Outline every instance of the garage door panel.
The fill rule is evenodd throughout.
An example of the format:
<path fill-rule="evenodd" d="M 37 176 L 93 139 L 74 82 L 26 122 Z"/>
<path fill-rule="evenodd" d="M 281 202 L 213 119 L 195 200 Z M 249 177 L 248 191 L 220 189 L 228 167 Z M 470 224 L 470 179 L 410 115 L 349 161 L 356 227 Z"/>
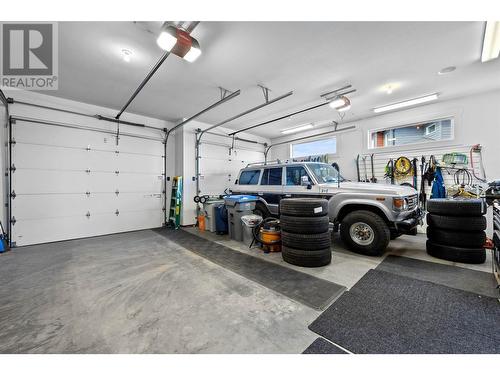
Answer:
<path fill-rule="evenodd" d="M 79 150 L 68 148 L 55 148 L 50 146 L 36 145 L 18 143 L 12 147 L 12 158 L 17 169 L 18 168 L 56 169 L 69 170 L 75 170 L 79 169 L 83 170 L 87 169 L 89 164 L 88 153 L 86 150 Z"/>
<path fill-rule="evenodd" d="M 153 155 L 162 156 L 164 151 L 164 145 L 160 142 L 156 142 L 149 140 L 145 139 L 128 137 L 125 136 L 120 138 L 119 144 L 117 148 L 122 152 L 140 153 Z"/>
<path fill-rule="evenodd" d="M 70 171 L 38 170 L 35 169 L 29 170 L 16 170 L 12 175 L 12 186 L 17 194 L 63 193 L 84 193 L 89 190 L 90 178 L 88 174 L 82 171 L 78 171 L 74 172 Z"/>
<path fill-rule="evenodd" d="M 118 159 L 118 170 L 126 172 L 158 173 L 162 174 L 164 166 L 163 163 L 163 158 L 160 156 L 155 156 L 140 154 L 132 154 L 120 153 Z"/>
<path fill-rule="evenodd" d="M 79 216 L 84 216 L 91 206 L 89 197 L 83 194 L 56 194 L 42 195 L 38 194 L 32 195 L 20 195 L 12 200 L 12 210 L 16 219 L 28 219 L 61 218 Z"/>
<path fill-rule="evenodd" d="M 102 133 L 95 132 L 70 128 L 58 127 L 47 125 L 26 122 L 18 120 L 14 127 L 14 132 L 13 136 L 16 141 L 20 142 L 69 147 L 86 149 L 89 145 L 91 149 L 95 148 L 99 149 L 114 150 L 115 146 L 115 140 L 113 136 Z"/>
<path fill-rule="evenodd" d="M 83 216 L 72 217 L 65 220 L 57 218 L 48 218 L 41 220 L 17 220 L 12 229 L 16 246 L 20 246 L 57 241 L 61 241 L 61 235 L 72 239 L 96 236 L 120 232 L 160 227 L 162 224 L 163 217 L 161 211 L 156 210 L 150 211 L 138 211 L 122 212 L 118 215 L 112 214 L 94 214 L 89 217 Z"/>

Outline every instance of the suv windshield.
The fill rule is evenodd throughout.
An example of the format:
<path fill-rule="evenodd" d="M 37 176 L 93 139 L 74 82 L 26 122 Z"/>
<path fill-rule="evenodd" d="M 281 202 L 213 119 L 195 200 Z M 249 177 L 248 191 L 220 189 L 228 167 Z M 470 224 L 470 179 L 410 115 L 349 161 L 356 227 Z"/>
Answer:
<path fill-rule="evenodd" d="M 319 183 L 329 183 L 333 182 L 337 183 L 339 174 L 338 174 L 337 170 L 330 165 L 321 163 L 312 163 L 308 165 L 309 169 L 313 172 L 316 178 Z M 344 181 L 344 179 L 340 174 L 340 181 Z"/>

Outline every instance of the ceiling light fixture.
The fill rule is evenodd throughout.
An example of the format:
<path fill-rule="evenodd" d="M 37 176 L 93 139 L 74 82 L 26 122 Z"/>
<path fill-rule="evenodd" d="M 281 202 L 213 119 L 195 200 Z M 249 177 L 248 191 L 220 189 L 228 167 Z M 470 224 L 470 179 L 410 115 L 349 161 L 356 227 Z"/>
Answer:
<path fill-rule="evenodd" d="M 344 107 L 349 104 L 350 104 L 350 100 L 347 97 L 343 96 L 337 96 L 330 101 L 329 106 L 334 109 L 338 109 Z"/>
<path fill-rule="evenodd" d="M 126 49 L 122 49 L 122 55 L 123 59 L 125 62 L 129 62 L 131 61 L 131 57 L 132 53 L 130 50 Z"/>
<path fill-rule="evenodd" d="M 433 101 L 438 99 L 439 95 L 438 93 L 434 93 L 429 95 L 400 102 L 380 107 L 375 108 L 372 110 L 376 113 L 379 113 L 393 110 L 402 108 L 416 105 L 428 102 Z"/>
<path fill-rule="evenodd" d="M 344 105 L 344 106 L 337 109 L 337 111 L 342 112 L 344 112 L 350 110 L 351 106 L 351 104 L 346 104 L 348 105 Z"/>
<path fill-rule="evenodd" d="M 349 99 L 346 97 L 344 97 L 345 101 L 345 104 L 342 106 L 337 108 L 337 111 L 342 112 L 348 111 L 351 107 L 351 103 Z"/>
<path fill-rule="evenodd" d="M 302 125 L 302 126 L 286 129 L 281 131 L 282 134 L 290 134 L 313 128 L 313 125 L 311 124 Z"/>
<path fill-rule="evenodd" d="M 443 75 L 448 74 L 456 70 L 456 67 L 454 66 L 450 66 L 446 67 L 442 69 L 438 72 L 439 75 Z"/>
<path fill-rule="evenodd" d="M 483 40 L 483 45 L 481 57 L 481 62 L 486 62 L 498 58 L 500 54 L 500 21 L 488 21 L 486 23 L 484 35 Z"/>
<path fill-rule="evenodd" d="M 164 50 L 176 55 L 190 62 L 195 61 L 201 54 L 200 43 L 187 32 L 177 28 L 167 23 L 164 23 L 161 29 L 160 35 L 158 36 L 157 41 L 158 46 Z"/>

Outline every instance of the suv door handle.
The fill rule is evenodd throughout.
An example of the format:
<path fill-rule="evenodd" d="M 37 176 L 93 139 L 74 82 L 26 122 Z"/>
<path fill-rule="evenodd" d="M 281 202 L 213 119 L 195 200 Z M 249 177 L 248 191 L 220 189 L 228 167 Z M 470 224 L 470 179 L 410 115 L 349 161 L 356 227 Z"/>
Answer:
<path fill-rule="evenodd" d="M 288 198 L 292 197 L 292 195 L 290 194 L 285 194 L 285 197 Z"/>
<path fill-rule="evenodd" d="M 263 192 L 258 192 L 257 194 L 260 196 L 264 195 L 263 194 Z"/>

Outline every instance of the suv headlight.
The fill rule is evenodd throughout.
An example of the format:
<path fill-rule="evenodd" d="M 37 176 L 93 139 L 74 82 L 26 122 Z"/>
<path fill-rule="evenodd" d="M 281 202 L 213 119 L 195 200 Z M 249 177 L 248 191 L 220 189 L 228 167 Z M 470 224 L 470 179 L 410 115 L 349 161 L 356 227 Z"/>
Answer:
<path fill-rule="evenodd" d="M 396 197 L 397 198 L 393 198 L 393 207 L 395 211 L 404 211 L 408 210 L 408 202 L 406 198 Z"/>

